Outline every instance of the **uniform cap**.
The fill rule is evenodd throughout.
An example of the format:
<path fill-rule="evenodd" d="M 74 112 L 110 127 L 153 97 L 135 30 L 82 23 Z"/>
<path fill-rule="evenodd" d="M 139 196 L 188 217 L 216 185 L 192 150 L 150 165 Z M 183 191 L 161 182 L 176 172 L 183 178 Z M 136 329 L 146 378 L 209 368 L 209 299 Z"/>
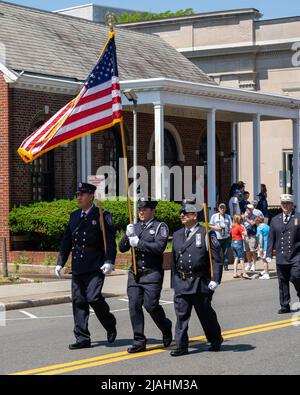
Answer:
<path fill-rule="evenodd" d="M 138 205 L 139 209 L 145 208 L 149 208 L 154 209 L 157 207 L 158 203 L 156 200 L 152 200 L 151 197 L 143 197 L 139 199 Z"/>
<path fill-rule="evenodd" d="M 182 203 L 182 208 L 181 206 L 180 212 L 181 214 L 185 212 L 188 213 L 197 213 L 201 210 L 198 210 L 196 202 L 196 199 L 185 199 Z"/>
<path fill-rule="evenodd" d="M 280 199 L 281 201 L 281 203 L 289 202 L 290 203 L 294 203 L 294 199 L 293 195 L 287 194 L 283 194 Z"/>
<path fill-rule="evenodd" d="M 85 193 L 94 194 L 97 188 L 94 185 L 86 183 L 80 183 L 77 190 L 76 194 L 81 193 Z"/>

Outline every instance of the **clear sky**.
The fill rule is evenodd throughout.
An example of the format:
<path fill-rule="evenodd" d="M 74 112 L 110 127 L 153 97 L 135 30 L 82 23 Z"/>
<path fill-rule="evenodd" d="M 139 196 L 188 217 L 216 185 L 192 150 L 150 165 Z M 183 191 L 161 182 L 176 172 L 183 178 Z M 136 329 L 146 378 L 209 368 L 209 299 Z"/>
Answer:
<path fill-rule="evenodd" d="M 193 8 L 195 12 L 203 12 L 242 8 L 258 8 L 264 15 L 264 19 L 276 18 L 288 16 L 300 16 L 300 0 L 287 0 L 283 1 L 273 0 L 212 0 L 207 1 L 199 0 L 187 0 L 183 1 L 175 0 L 165 0 L 161 1 L 153 0 L 94 0 L 47 0 L 43 1 L 39 0 L 16 0 L 10 2 L 17 4 L 44 9 L 49 11 L 91 3 L 114 6 L 122 8 L 126 8 L 156 12 L 162 12 L 168 10 L 174 11 L 187 8 Z"/>

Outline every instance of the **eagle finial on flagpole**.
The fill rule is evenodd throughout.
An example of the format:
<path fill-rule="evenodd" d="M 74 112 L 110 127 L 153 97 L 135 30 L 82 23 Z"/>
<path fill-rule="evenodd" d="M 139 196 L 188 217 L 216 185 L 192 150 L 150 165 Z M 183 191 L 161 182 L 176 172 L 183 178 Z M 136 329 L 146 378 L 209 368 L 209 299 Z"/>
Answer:
<path fill-rule="evenodd" d="M 117 23 L 117 18 L 115 14 L 109 11 L 108 11 L 105 16 L 105 22 L 108 27 L 109 25 L 110 31 L 110 32 L 114 32 L 114 24 Z"/>

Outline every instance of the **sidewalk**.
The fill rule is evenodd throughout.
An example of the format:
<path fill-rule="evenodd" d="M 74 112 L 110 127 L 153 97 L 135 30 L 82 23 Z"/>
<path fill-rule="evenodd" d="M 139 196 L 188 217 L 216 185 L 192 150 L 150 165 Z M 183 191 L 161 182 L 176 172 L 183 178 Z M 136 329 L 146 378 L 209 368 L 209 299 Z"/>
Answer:
<path fill-rule="evenodd" d="M 41 283 L 36 283 L 13 285 L 6 285 L 0 286 L 0 303 L 5 305 L 6 310 L 12 310 L 23 309 L 33 307 L 52 305 L 72 302 L 71 301 L 71 279 L 65 279 L 61 280 Z M 122 296 L 126 295 L 127 279 L 127 272 L 118 270 L 112 275 L 107 277 L 104 284 L 103 293 L 106 298 Z M 223 283 L 230 281 L 245 281 L 247 280 L 240 279 L 234 280 L 232 266 L 230 266 L 230 272 L 224 272 L 223 279 Z M 164 289 L 170 289 L 170 271 L 165 271 L 164 286 L 163 284 Z M 276 277 L 275 264 L 274 260 L 271 265 L 271 277 Z M 257 270 L 260 271 L 263 269 L 261 262 L 258 262 L 257 266 Z"/>

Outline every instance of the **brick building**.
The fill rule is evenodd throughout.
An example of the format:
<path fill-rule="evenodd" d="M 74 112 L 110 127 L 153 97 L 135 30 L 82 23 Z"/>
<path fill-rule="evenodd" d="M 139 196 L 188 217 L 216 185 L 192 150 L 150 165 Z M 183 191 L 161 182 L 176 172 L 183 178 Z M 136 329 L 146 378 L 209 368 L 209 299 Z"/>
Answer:
<path fill-rule="evenodd" d="M 50 152 L 39 158 L 31 165 L 24 165 L 17 153 L 20 142 L 77 94 L 89 72 L 97 61 L 99 51 L 105 43 L 108 33 L 108 28 L 99 23 L 10 4 L 0 1 L 0 128 L 0 146 L 1 150 L 0 181 L 2 188 L 2 197 L 0 201 L 0 237 L 10 238 L 7 220 L 10 209 L 16 205 L 57 198 L 72 198 L 78 180 L 86 180 L 89 175 L 95 174 L 99 166 L 112 165 L 117 168 L 118 159 L 121 155 L 118 128 L 86 137 Z M 224 200 L 233 181 L 236 158 L 235 136 L 237 122 L 253 122 L 254 141 L 259 144 L 260 120 L 292 119 L 296 146 L 299 152 L 299 114 L 300 102 L 290 98 L 221 87 L 187 59 L 159 37 L 118 28 L 116 32 L 121 89 L 134 89 L 138 96 L 138 164 L 148 169 L 155 165 L 154 195 L 159 199 L 164 199 L 165 182 L 163 166 L 202 166 L 206 167 L 208 190 L 208 203 L 212 209 L 216 207 L 217 200 Z M 132 164 L 132 106 L 124 96 L 123 101 L 129 164 L 129 168 Z M 254 151 L 253 181 L 257 188 L 260 182 L 260 173 Z"/>

